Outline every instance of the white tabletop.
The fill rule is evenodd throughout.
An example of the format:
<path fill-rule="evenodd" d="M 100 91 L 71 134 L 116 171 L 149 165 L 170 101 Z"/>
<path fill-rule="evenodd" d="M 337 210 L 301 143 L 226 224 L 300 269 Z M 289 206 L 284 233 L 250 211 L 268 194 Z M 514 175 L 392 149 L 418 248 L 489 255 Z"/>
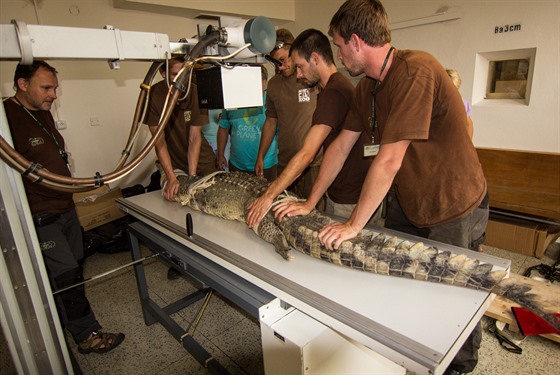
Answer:
<path fill-rule="evenodd" d="M 295 260 L 286 261 L 274 251 L 274 247 L 261 239 L 243 223 L 224 220 L 166 201 L 158 191 L 118 200 L 120 208 L 251 282 L 325 324 L 367 346 L 390 359 L 416 372 L 423 372 L 427 368 L 435 369 L 430 362 L 447 365 L 492 301 L 493 295 L 487 292 L 435 283 L 369 273 L 331 264 L 292 250 Z M 465 253 L 503 269 L 509 269 L 510 261 L 443 244 L 437 243 L 439 250 L 450 250 L 455 253 Z M 208 251 L 190 242 L 185 230 L 187 212 L 192 214 L 194 233 L 216 245 L 217 251 Z M 399 239 L 416 240 L 412 236 L 398 233 Z M 237 261 L 228 261 L 232 255 Z M 424 243 L 437 244 L 425 239 Z"/>

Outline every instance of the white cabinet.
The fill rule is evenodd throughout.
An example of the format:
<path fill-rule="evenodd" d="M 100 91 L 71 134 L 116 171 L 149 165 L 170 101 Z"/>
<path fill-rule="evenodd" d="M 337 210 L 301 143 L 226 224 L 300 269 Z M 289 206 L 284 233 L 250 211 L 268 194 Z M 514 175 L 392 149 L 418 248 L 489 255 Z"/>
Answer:
<path fill-rule="evenodd" d="M 361 374 L 405 374 L 406 370 L 362 345 L 345 337 L 302 312 L 291 307 L 285 309 L 280 306 L 280 300 L 278 298 L 260 309 L 260 320 L 265 372 L 268 375 L 303 374 L 307 375 L 348 374 L 356 375 Z"/>

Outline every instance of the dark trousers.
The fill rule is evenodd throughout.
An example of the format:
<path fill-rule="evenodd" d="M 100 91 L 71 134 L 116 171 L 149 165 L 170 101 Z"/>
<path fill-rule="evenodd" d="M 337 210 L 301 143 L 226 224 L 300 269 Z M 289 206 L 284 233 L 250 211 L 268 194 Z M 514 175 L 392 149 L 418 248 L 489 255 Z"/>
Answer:
<path fill-rule="evenodd" d="M 385 222 L 385 227 L 406 233 L 444 243 L 470 249 L 475 251 L 479 251 L 479 246 L 484 242 L 485 236 L 485 232 L 489 217 L 488 194 L 480 206 L 463 218 L 459 219 L 433 227 L 421 228 L 415 226 L 410 223 L 402 210 L 394 192 L 388 193 L 388 204 Z M 479 322 L 452 361 L 448 369 L 454 370 L 460 373 L 465 373 L 472 372 L 478 363 L 478 351 L 481 345 L 482 333 L 482 328 Z"/>
<path fill-rule="evenodd" d="M 83 281 L 83 270 L 81 264 L 83 260 L 83 245 L 81 228 L 75 210 L 61 214 L 52 222 L 42 225 L 36 222 L 36 230 L 46 268 L 51 281 L 51 288 L 55 291 L 74 284 Z M 58 312 L 63 325 L 71 334 L 77 343 L 87 339 L 92 332 L 101 328 L 95 316 L 85 295 L 85 290 L 83 285 L 68 290 L 55 296 Z"/>

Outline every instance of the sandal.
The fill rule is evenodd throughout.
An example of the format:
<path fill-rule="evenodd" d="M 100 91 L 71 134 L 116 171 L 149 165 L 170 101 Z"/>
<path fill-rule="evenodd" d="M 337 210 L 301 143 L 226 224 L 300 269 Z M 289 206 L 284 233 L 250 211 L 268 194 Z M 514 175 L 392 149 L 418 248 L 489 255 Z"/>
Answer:
<path fill-rule="evenodd" d="M 125 335 L 122 333 L 115 334 L 111 333 L 107 333 L 99 331 L 95 331 L 91 333 L 88 339 L 85 340 L 78 344 L 78 352 L 82 354 L 88 354 L 92 352 L 99 353 L 105 353 L 110 351 L 118 346 L 124 339 Z"/>

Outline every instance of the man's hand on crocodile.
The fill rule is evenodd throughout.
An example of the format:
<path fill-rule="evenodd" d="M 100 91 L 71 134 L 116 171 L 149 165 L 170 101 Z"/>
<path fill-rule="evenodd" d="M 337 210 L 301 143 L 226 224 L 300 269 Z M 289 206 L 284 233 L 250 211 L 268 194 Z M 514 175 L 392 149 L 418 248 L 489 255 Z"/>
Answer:
<path fill-rule="evenodd" d="M 259 223 L 266 214 L 272 204 L 273 200 L 263 195 L 255 200 L 250 204 L 248 208 L 247 217 L 246 221 L 249 228 L 252 228 Z"/>
<path fill-rule="evenodd" d="M 168 179 L 164 187 L 163 191 L 163 195 L 166 200 L 171 201 L 175 201 L 174 196 L 175 198 L 175 194 L 178 192 L 179 186 L 179 182 L 176 177 L 175 177 Z"/>
<path fill-rule="evenodd" d="M 301 216 L 309 214 L 314 208 L 308 206 L 308 201 L 303 202 L 285 202 L 279 204 L 273 208 L 275 218 L 280 222 L 286 216 L 290 217 L 297 216 Z"/>
<path fill-rule="evenodd" d="M 318 237 L 322 245 L 329 250 L 334 250 L 338 249 L 342 242 L 349 239 L 356 237 L 359 232 L 355 231 L 349 223 L 332 223 L 323 227 L 319 232 Z"/>

